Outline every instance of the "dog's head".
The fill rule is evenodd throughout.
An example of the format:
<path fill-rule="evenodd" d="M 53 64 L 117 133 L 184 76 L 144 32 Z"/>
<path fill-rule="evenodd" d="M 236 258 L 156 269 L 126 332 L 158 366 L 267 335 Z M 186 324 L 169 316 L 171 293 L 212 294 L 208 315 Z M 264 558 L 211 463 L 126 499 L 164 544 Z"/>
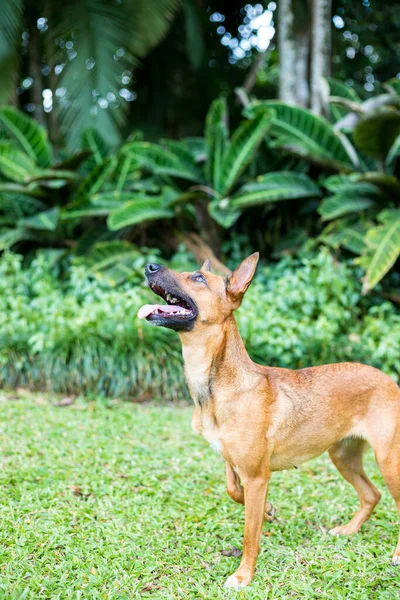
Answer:
<path fill-rule="evenodd" d="M 146 266 L 145 273 L 148 283 L 153 292 L 165 300 L 167 304 L 159 305 L 145 305 L 139 310 L 138 317 L 144 318 L 155 325 L 167 327 L 179 331 L 191 331 L 198 327 L 210 324 L 222 323 L 241 303 L 244 295 L 252 280 L 260 253 L 254 253 L 243 261 L 230 276 L 225 278 L 214 274 L 210 272 L 210 261 L 206 260 L 198 271 L 178 273 L 156 263 L 151 263 Z"/>

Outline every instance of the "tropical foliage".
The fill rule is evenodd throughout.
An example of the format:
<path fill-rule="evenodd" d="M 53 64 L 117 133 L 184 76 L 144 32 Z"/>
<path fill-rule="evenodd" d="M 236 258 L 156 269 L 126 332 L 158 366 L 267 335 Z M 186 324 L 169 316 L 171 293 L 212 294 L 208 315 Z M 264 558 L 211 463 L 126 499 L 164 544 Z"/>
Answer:
<path fill-rule="evenodd" d="M 81 393 L 146 399 L 154 393 L 168 399 L 185 397 L 179 341 L 173 332 L 138 322 L 136 316 L 139 306 L 151 300 L 151 292 L 141 284 L 143 267 L 147 260 L 159 260 L 156 252 L 138 253 L 134 264 L 136 276 L 118 289 L 109 286 L 104 279 L 98 280 L 81 265 L 72 265 L 60 283 L 60 272 L 53 255 L 40 252 L 29 268 L 23 268 L 22 256 L 6 252 L 0 260 L 0 358 L 1 374 L 0 385 L 8 387 L 20 386 L 64 393 Z M 344 262 L 339 265 L 326 250 L 318 254 L 297 259 L 286 257 L 272 267 L 261 268 L 237 315 L 241 332 L 252 357 L 263 363 L 293 368 L 342 360 L 359 360 L 378 366 L 397 379 L 400 374 L 400 319 L 392 304 L 372 297 L 361 298 L 361 287 L 356 272 L 359 268 Z M 194 268 L 185 255 L 176 255 L 170 265 L 175 268 Z"/>
<path fill-rule="evenodd" d="M 387 82 L 388 93 L 363 104 L 356 94 L 332 80 L 330 85 L 338 96 L 329 96 L 332 122 L 301 108 L 289 106 L 275 101 L 253 102 L 246 110 L 247 117 L 254 118 L 274 111 L 270 132 L 270 146 L 282 152 L 291 154 L 320 169 L 318 181 L 322 188 L 324 197 L 317 209 L 323 222 L 331 222 L 320 235 L 323 241 L 335 248 L 342 247 L 359 256 L 358 262 L 365 268 L 364 293 L 372 289 L 393 266 L 400 254 L 400 182 L 398 178 L 398 159 L 400 148 L 400 112 L 398 108 L 400 101 L 397 82 Z M 329 171 L 336 174 L 328 176 Z"/>
<path fill-rule="evenodd" d="M 5 249 L 18 245 L 20 249 L 44 246 L 59 249 L 62 256 L 72 252 L 90 269 L 100 271 L 116 284 L 129 279 L 137 252 L 130 242 L 160 243 L 176 250 L 184 232 L 198 232 L 218 256 L 233 231 L 249 236 L 256 234 L 262 252 L 297 251 L 310 235 L 334 249 L 352 253 L 365 271 L 363 291 L 368 293 L 395 265 L 400 253 L 400 189 L 399 172 L 400 136 L 399 85 L 397 81 L 388 81 L 386 93 L 363 103 L 356 93 L 339 82 L 329 80 L 331 94 L 327 96 L 329 119 L 314 115 L 308 110 L 274 101 L 252 101 L 245 109 L 245 120 L 230 134 L 226 99 L 220 98 L 212 103 L 206 119 L 204 137 L 191 137 L 178 140 L 163 139 L 158 143 L 144 141 L 141 132 L 135 130 L 115 152 L 96 130 L 89 128 L 82 132 L 79 151 L 69 156 L 55 152 L 47 138 L 46 131 L 32 119 L 10 107 L 0 108 L 0 209 L 0 248 Z M 150 225 L 157 221 L 157 233 Z"/>

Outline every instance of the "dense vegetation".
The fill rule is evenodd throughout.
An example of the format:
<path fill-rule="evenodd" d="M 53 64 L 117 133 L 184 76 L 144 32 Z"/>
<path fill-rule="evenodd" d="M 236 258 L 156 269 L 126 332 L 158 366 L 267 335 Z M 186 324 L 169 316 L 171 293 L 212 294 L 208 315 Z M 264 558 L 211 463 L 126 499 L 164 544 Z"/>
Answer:
<path fill-rule="evenodd" d="M 145 260 L 157 258 L 157 254 L 138 255 L 135 262 L 133 279 L 117 288 L 110 286 L 105 278 L 95 279 L 87 268 L 72 261 L 67 277 L 60 283 L 53 254 L 40 253 L 27 270 L 22 267 L 22 257 L 7 252 L 0 261 L 0 337 L 1 385 L 8 387 L 20 386 L 69 393 L 99 394 L 143 399 L 152 395 L 170 399 L 185 397 L 179 339 L 173 332 L 138 322 L 136 315 L 140 305 L 152 300 L 150 291 L 140 283 Z M 361 295 L 361 286 L 356 268 L 349 263 L 339 263 L 325 250 L 299 259 L 286 257 L 272 267 L 261 267 L 237 315 L 242 336 L 252 357 L 261 363 L 292 368 L 343 360 L 363 361 L 381 368 L 397 379 L 400 374 L 400 317 L 391 303 Z M 185 253 L 178 253 L 170 263 L 173 268 L 196 268 Z"/>

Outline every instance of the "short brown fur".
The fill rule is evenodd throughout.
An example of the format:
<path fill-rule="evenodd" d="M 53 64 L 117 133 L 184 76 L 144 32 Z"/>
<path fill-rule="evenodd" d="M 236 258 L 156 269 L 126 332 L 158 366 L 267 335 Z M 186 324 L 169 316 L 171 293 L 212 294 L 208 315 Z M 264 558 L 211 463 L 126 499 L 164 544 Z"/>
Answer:
<path fill-rule="evenodd" d="M 268 483 L 273 471 L 292 468 L 327 451 L 343 477 L 353 485 L 360 499 L 360 509 L 348 524 L 335 527 L 330 533 L 348 535 L 356 532 L 370 516 L 381 495 L 364 473 L 361 456 L 368 442 L 372 446 L 379 467 L 400 513 L 400 390 L 393 380 L 382 372 L 369 366 L 353 363 L 333 364 L 296 370 L 260 366 L 252 361 L 245 350 L 232 311 L 238 308 L 255 272 L 259 253 L 244 260 L 227 281 L 209 272 L 209 266 L 205 263 L 202 268 L 206 284 L 193 281 L 190 273 L 167 272 L 186 295 L 193 299 L 198 309 L 198 316 L 192 330 L 180 332 L 187 383 L 195 405 L 192 426 L 220 451 L 226 462 L 227 492 L 234 501 L 245 505 L 245 524 L 243 554 L 239 569 L 227 580 L 226 585 L 238 589 L 249 584 L 254 574 L 263 519 L 265 514 Z M 400 536 L 393 558 L 393 564 L 400 564 Z"/>

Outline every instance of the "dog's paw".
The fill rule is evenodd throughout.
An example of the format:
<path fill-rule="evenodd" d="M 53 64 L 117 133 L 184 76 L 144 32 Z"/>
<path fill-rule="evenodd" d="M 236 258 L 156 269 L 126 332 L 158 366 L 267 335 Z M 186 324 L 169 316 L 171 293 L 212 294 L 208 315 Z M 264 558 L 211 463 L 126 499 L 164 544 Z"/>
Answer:
<path fill-rule="evenodd" d="M 395 554 L 392 559 L 392 566 L 399 566 L 400 564 L 400 555 Z"/>
<path fill-rule="evenodd" d="M 225 585 L 226 588 L 230 588 L 234 589 L 238 591 L 245 587 L 251 582 L 252 578 L 249 574 L 249 576 L 245 576 L 234 574 L 233 574 L 226 580 Z"/>
<path fill-rule="evenodd" d="M 332 535 L 336 536 L 343 535 L 347 536 L 357 532 L 357 529 L 353 528 L 348 525 L 341 525 L 343 526 L 339 526 L 332 528 L 329 532 L 329 534 Z"/>

